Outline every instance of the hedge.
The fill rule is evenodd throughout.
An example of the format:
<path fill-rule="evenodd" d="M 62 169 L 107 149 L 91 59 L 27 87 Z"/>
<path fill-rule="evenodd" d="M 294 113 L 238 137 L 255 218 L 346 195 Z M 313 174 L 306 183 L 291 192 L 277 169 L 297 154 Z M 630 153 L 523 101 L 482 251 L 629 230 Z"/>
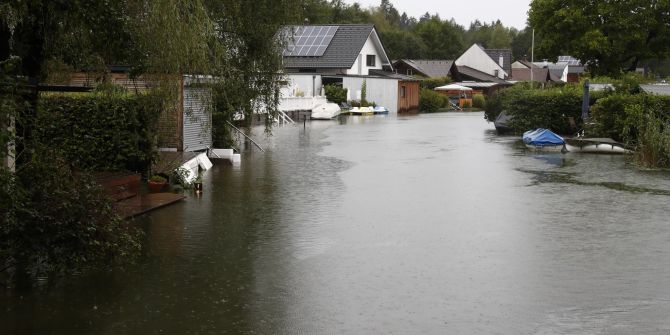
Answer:
<path fill-rule="evenodd" d="M 639 127 L 643 114 L 652 114 L 666 121 L 670 119 L 670 97 L 649 95 L 645 94 L 637 94 L 617 93 L 601 99 L 591 108 L 591 112 L 595 126 L 591 131 L 599 136 L 610 137 L 618 141 L 635 142 L 637 139 L 637 128 Z"/>
<path fill-rule="evenodd" d="M 519 134 L 527 130 L 539 128 L 546 128 L 561 134 L 572 134 L 577 130 L 569 123 L 569 118 L 573 118 L 576 123 L 581 123 L 582 91 L 576 87 L 569 87 L 539 90 L 533 90 L 520 86 L 516 86 L 503 91 L 496 95 L 486 100 L 486 118 L 492 122 L 502 110 L 506 110 L 513 118 L 509 125 Z M 607 93 L 592 92 L 590 99 L 591 105 Z"/>
<path fill-rule="evenodd" d="M 87 171 L 100 170 L 117 170 L 124 169 L 143 172 L 150 165 L 156 154 L 156 130 L 161 108 L 161 100 L 157 96 L 147 95 L 126 95 L 88 94 L 72 96 L 44 96 L 39 99 L 35 135 L 37 142 L 61 152 L 74 168 Z"/>

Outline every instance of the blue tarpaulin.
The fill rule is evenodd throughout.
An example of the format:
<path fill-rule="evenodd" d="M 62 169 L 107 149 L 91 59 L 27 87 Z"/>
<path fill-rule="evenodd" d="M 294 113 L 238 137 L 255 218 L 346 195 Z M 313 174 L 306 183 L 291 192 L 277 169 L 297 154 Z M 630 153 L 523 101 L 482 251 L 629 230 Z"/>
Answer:
<path fill-rule="evenodd" d="M 562 145 L 565 143 L 562 137 L 558 136 L 550 130 L 541 128 L 532 131 L 528 131 L 523 134 L 523 140 L 525 144 L 537 146 L 551 146 Z"/>

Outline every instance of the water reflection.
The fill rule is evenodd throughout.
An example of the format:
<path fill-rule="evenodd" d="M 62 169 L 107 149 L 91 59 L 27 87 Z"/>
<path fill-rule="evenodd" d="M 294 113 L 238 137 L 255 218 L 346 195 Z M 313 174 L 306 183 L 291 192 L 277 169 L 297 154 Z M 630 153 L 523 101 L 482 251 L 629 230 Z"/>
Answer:
<path fill-rule="evenodd" d="M 409 116 L 345 116 L 338 119 L 277 128 L 272 138 L 257 134 L 267 152 L 248 151 L 239 167 L 220 162 L 204 175 L 205 193 L 137 220 L 146 229 L 146 256 L 142 263 L 128 271 L 88 275 L 21 297 L 3 291 L 0 323 L 8 334 L 49 333 L 57 334 L 180 333 L 306 333 L 593 334 L 656 334 L 670 329 L 666 316 L 670 311 L 670 252 L 667 203 L 670 184 L 668 173 L 637 171 L 621 156 L 528 153 L 515 137 L 498 136 L 477 112 Z"/>

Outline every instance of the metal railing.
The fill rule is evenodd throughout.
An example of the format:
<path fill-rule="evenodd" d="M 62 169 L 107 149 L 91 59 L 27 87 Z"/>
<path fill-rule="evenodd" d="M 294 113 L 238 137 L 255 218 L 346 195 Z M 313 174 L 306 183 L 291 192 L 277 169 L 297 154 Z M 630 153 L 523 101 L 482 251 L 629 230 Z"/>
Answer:
<path fill-rule="evenodd" d="M 259 149 L 264 152 L 264 149 L 256 142 L 250 137 L 242 131 L 233 125 L 230 121 L 226 121 L 229 126 L 230 126 L 239 133 L 243 135 L 244 137 L 250 141 Z"/>

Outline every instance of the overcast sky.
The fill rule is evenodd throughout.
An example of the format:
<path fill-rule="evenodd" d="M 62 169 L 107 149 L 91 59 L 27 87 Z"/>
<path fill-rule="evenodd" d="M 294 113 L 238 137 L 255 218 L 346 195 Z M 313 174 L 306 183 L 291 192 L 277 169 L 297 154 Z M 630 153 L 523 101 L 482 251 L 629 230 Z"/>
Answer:
<path fill-rule="evenodd" d="M 467 29 L 472 21 L 478 19 L 483 22 L 489 22 L 500 19 L 503 24 L 508 27 L 515 27 L 522 30 L 526 24 L 527 14 L 531 0 L 429 0 L 391 0 L 391 2 L 400 13 L 405 12 L 410 16 L 418 18 L 428 11 L 430 14 L 438 13 L 442 19 L 449 19 L 453 17 L 458 24 L 462 25 Z M 366 8 L 372 6 L 378 6 L 382 0 L 344 0 L 350 4 L 357 2 Z"/>

